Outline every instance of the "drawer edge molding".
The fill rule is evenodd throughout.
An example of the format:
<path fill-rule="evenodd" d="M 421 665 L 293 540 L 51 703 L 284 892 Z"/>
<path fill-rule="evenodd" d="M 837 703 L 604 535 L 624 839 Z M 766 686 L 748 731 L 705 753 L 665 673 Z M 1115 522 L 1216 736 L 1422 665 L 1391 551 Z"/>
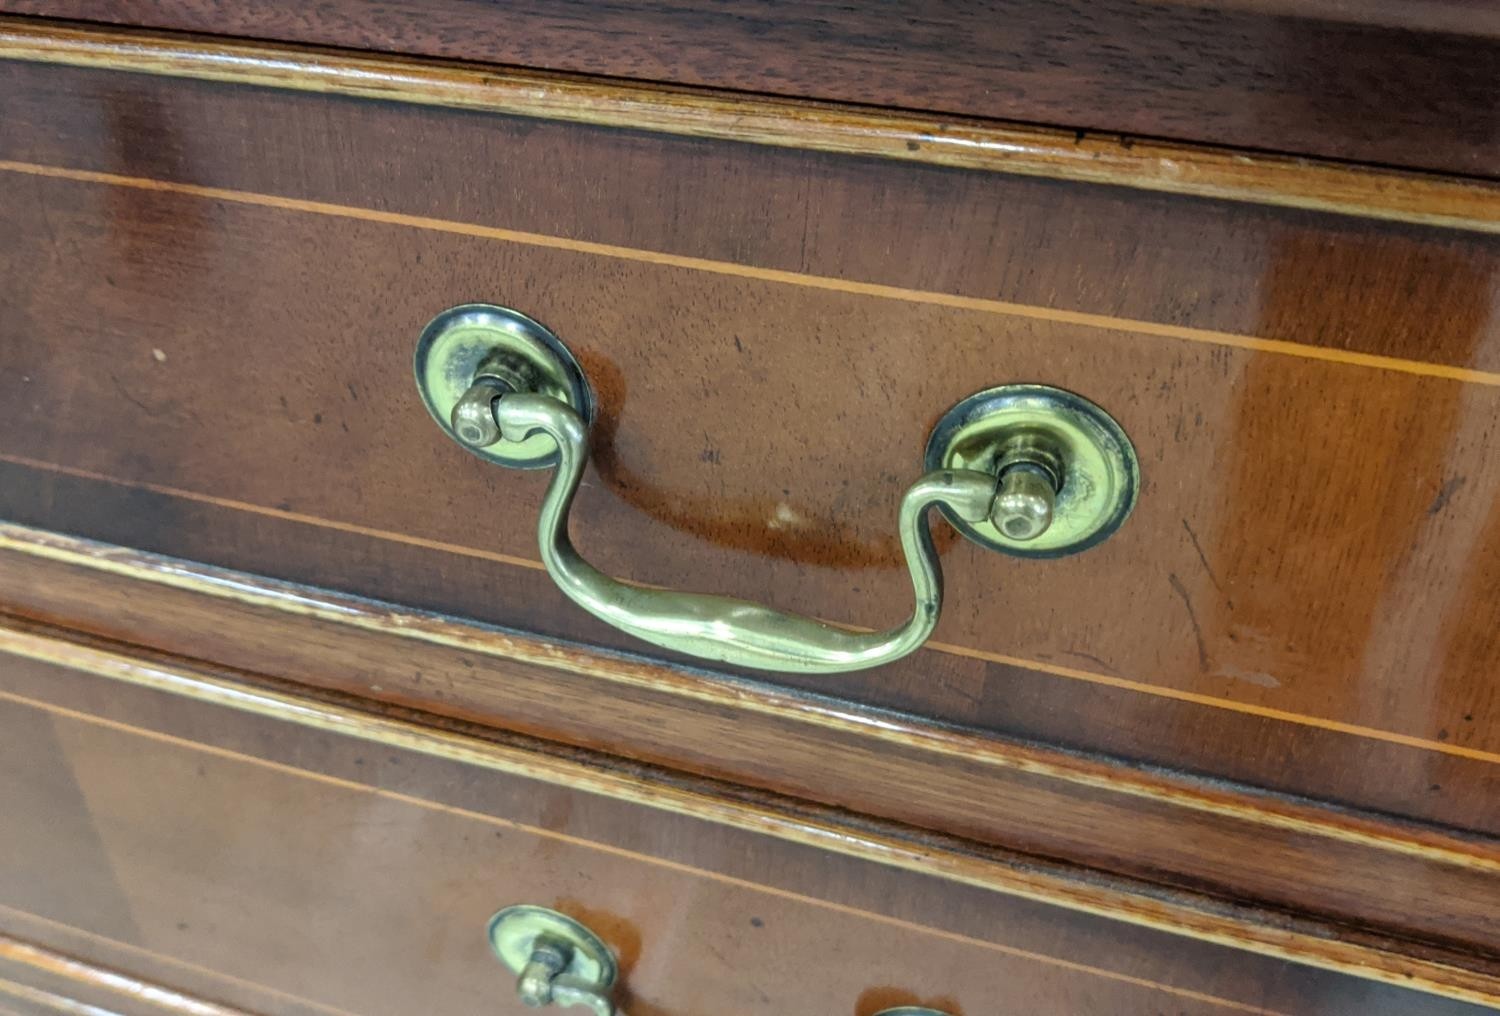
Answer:
<path fill-rule="evenodd" d="M 228 1007 L 54 951 L 40 945 L 0 933 L 0 1013 L 8 1000 L 32 1004 L 48 1011 L 91 1014 L 109 1011 L 95 1006 L 93 1002 L 116 1004 L 127 1002 L 133 1007 L 156 1013 L 184 1016 L 252 1016 L 246 1010 Z"/>
<path fill-rule="evenodd" d="M 1254 152 L 964 118 L 924 116 L 820 103 L 463 63 L 151 31 L 99 27 L 5 15 L 0 18 L 0 58 L 445 107 L 592 125 L 1130 188 L 1182 196 L 1261 204 L 1483 233 L 1500 233 L 1500 186 L 1475 178 L 1453 177 Z"/>
<path fill-rule="evenodd" d="M 173 588 L 210 602 L 227 600 L 276 613 L 585 677 L 607 696 L 609 687 L 657 692 L 704 707 L 791 721 L 815 732 L 844 734 L 892 747 L 910 748 L 930 758 L 976 761 L 989 766 L 1194 811 L 1488 873 L 1500 875 L 1500 846 L 1485 837 L 1331 806 L 1294 797 L 1177 775 L 1152 767 L 1132 767 L 1110 759 L 997 738 L 840 701 L 659 663 L 613 651 L 576 646 L 478 623 L 109 544 L 0 520 L 0 553 L 52 564 L 83 575 L 114 576 L 138 585 L 143 594 L 153 586 Z M 21 602 L 0 585 L 0 616 L 5 612 L 111 638 L 77 618 L 59 615 L 41 599 Z M 156 648 L 149 632 L 140 632 L 144 644 Z"/>
<path fill-rule="evenodd" d="M 852 818 L 844 810 L 736 788 L 717 780 L 668 772 L 632 762 L 621 767 L 600 756 L 404 710 L 383 714 L 338 694 L 313 694 L 249 673 L 210 667 L 11 617 L 0 622 L 0 653 L 313 729 L 612 798 L 830 852 L 1109 919 L 1450 998 L 1484 1004 L 1500 1004 L 1500 973 L 1493 958 L 1470 950 L 1435 946 L 1378 931 L 1146 882 L 870 818 Z M 38 706 L 33 700 L 4 693 L 6 699 Z"/>
<path fill-rule="evenodd" d="M 109 798 L 122 789 L 150 816 L 149 827 L 197 830 L 212 848 L 250 832 L 221 814 L 205 824 L 199 806 L 214 789 L 251 807 L 300 786 L 325 805 L 333 827 L 310 816 L 302 840 L 289 850 L 265 842 L 284 835 L 264 819 L 254 824 L 270 873 L 297 881 L 348 856 L 335 844 L 328 855 L 315 844 L 365 824 L 358 816 L 378 800 L 400 849 L 469 840 L 486 856 L 490 829 L 523 852 L 509 864 L 511 878 L 490 882 L 490 858 L 470 854 L 458 884 L 493 886 L 461 911 L 486 999 L 506 982 L 482 944 L 490 904 L 534 895 L 535 890 L 581 919 L 628 914 L 628 925 L 610 924 L 622 960 L 634 953 L 632 928 L 645 930 L 661 903 L 633 901 L 634 893 L 664 877 L 688 898 L 710 888 L 740 895 L 716 900 L 717 912 L 747 918 L 765 906 L 791 904 L 800 914 L 777 909 L 760 926 L 837 916 L 901 938 L 885 943 L 909 957 L 894 983 L 913 983 L 909 958 L 941 945 L 981 949 L 984 961 L 1019 962 L 1035 971 L 1163 993 L 1179 1001 L 1267 1016 L 1301 1012 L 1300 999 L 1342 995 L 1395 1001 L 1397 1013 L 1429 1008 L 1400 988 L 1382 984 L 1207 939 L 1047 904 L 937 871 L 913 870 L 780 837 L 773 828 L 731 826 L 706 816 L 656 810 L 651 805 L 424 751 L 420 745 L 379 743 L 346 734 L 328 735 L 286 718 L 259 714 L 55 664 L 11 657 L 0 696 L 9 731 L 41 730 L 38 759 L 79 757 L 81 781 Z M 28 908 L 0 907 L 0 933 L 253 1011 L 354 1013 L 372 1008 L 309 976 L 267 978 L 277 968 L 253 941 L 184 954 L 179 940 L 117 928 L 86 931 L 92 915 L 37 899 Z M 412 873 L 388 879 L 416 928 L 446 937 L 458 910 L 427 910 L 432 891 Z M 580 767 L 693 789 L 673 777 L 600 756 L 569 752 L 560 757 Z M 128 882 L 145 871 L 172 880 L 158 865 L 161 852 L 132 840 L 115 854 Z M 169 892 L 151 896 L 165 906 L 142 914 L 167 925 L 211 926 L 212 918 L 198 910 L 178 911 Z M 780 815 L 785 801 L 696 784 L 760 815 Z M 571 864 L 534 883 L 525 878 L 532 857 L 553 851 L 568 854 Z M 1238 910 L 1283 933 L 1318 930 L 1292 917 Z M 260 899 L 256 876 L 216 869 L 220 881 Z M 926 848 L 939 855 L 956 847 L 969 859 L 1008 865 L 1015 859 L 995 852 L 980 857 L 944 841 L 929 840 Z M 559 758 L 554 746 L 512 738 L 503 745 L 549 759 Z M 144 665 L 210 674 L 196 665 L 124 652 Z M 271 893 L 268 931 L 299 911 Z M 338 961 L 376 953 L 388 939 L 377 924 L 374 935 Z M 131 779 L 131 756 L 155 770 L 146 787 Z M 574 895 L 580 873 L 604 874 L 583 900 Z M 1060 876 L 1098 887 L 1090 873 L 1052 865 Z M 421 960 L 400 979 L 424 995 Z M 321 913 L 351 890 L 309 897 Z M 856 974 L 839 1003 L 865 988 L 869 977 Z M 401 957 L 420 952 L 423 939 L 395 943 Z M 645 990 L 643 965 L 632 964 L 630 983 Z M 860 929 L 847 927 L 831 940 L 854 944 Z M 408 711 L 393 718 L 429 730 L 422 718 Z M 120 820 L 137 813 L 126 801 L 109 810 Z M 864 955 L 862 969 L 880 969 L 879 956 Z M 218 850 L 197 858 L 214 870 Z M 795 819 L 823 817 L 793 807 Z M 813 971 L 837 972 L 815 958 Z M 118 825 L 102 834 L 117 843 Z M 1122 937 L 1134 947 L 1115 954 Z M 608 884 L 624 895 L 601 896 Z"/>

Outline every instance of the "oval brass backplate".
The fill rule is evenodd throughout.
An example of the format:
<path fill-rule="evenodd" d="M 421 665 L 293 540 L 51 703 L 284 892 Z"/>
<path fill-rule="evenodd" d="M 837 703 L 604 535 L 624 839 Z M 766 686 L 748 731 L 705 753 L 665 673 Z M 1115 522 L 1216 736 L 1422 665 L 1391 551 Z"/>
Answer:
<path fill-rule="evenodd" d="M 448 435 L 479 457 L 514 468 L 539 469 L 557 464 L 557 448 L 551 437 L 538 433 L 522 436 L 520 440 L 502 439 L 487 447 L 475 448 L 456 438 L 450 418 L 454 407 L 474 381 L 482 363 L 499 350 L 518 355 L 534 370 L 538 392 L 566 402 L 591 424 L 596 404 L 581 368 L 569 350 L 549 329 L 518 311 L 495 305 L 475 303 L 453 307 L 436 316 L 422 331 L 414 358 L 416 381 L 428 411 Z"/>
<path fill-rule="evenodd" d="M 617 964 L 609 948 L 589 929 L 571 917 L 545 907 L 530 905 L 515 905 L 500 910 L 490 920 L 488 934 L 493 952 L 513 973 L 520 974 L 531 960 L 538 941 L 549 939 L 565 943 L 571 950 L 568 966 L 562 973 L 607 990 L 618 977 Z"/>
<path fill-rule="evenodd" d="M 1133 445 L 1118 424 L 1097 405 L 1073 393 L 1040 384 L 1012 384 L 982 391 L 963 400 L 940 418 L 929 439 L 924 460 L 927 470 L 947 468 L 999 473 L 1006 450 L 1017 446 L 1047 449 L 1047 459 L 1056 471 L 1057 488 L 1050 525 L 1039 535 L 1023 541 L 1008 537 L 993 521 L 967 522 L 944 508 L 945 517 L 966 537 L 988 548 L 1021 557 L 1052 558 L 1079 552 L 1104 540 L 1121 525 L 1133 509 L 1139 489 L 1139 469 Z"/>

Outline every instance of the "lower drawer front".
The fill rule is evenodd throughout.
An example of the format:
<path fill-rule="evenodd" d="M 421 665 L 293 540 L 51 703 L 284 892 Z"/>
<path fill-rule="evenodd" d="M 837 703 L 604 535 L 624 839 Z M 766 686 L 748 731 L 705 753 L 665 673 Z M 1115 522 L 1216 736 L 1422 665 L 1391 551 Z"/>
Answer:
<path fill-rule="evenodd" d="M 874 1014 L 894 1005 L 925 1004 L 956 1016 L 987 1014 L 1161 1013 L 1478 1012 L 1463 1005 L 848 857 L 643 803 L 653 783 L 618 773 L 619 798 L 576 789 L 500 767 L 477 752 L 442 755 L 420 747 L 424 728 L 388 721 L 348 735 L 108 677 L 132 667 L 188 689 L 197 673 L 117 655 L 86 673 L 32 656 L 0 656 L 0 928 L 5 934 L 237 1009 L 267 1013 L 521 1013 L 512 977 L 489 953 L 485 922 L 498 907 L 523 902 L 555 907 L 585 921 L 619 954 L 624 974 L 619 1000 L 631 1015 Z"/>

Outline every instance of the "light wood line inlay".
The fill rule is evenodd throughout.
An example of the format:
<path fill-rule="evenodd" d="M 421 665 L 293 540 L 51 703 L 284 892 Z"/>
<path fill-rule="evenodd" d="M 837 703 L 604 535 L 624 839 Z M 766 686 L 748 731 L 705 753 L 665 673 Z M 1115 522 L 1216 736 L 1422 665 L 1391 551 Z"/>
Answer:
<path fill-rule="evenodd" d="M 923 648 L 1073 680 L 1250 715 L 1482 762 L 1500 765 L 1499 753 L 1322 717 L 1232 700 L 1088 671 L 930 640 Z M 474 557 L 545 572 L 545 566 L 539 561 L 488 552 L 369 527 L 355 525 L 158 484 L 124 480 L 99 473 L 0 452 L 0 461 L 219 507 L 466 556 Z M 352 620 L 341 612 L 334 620 Z M 399 634 L 414 634 L 403 628 Z M 8 542 L 0 538 L 0 547 Z"/>
<path fill-rule="evenodd" d="M 902 749 L 948 758 L 1051 779 L 1241 821 L 1399 853 L 1441 863 L 1500 873 L 1500 857 L 1496 845 L 1439 831 L 1216 786 L 1141 769 L 938 726 L 913 718 L 898 718 L 763 685 L 749 686 L 603 650 L 557 645 L 546 640 L 410 608 L 395 614 L 375 603 L 325 590 L 304 590 L 287 583 L 0 522 L 0 550 L 144 583 L 381 635 L 411 639 L 495 660 L 585 676 L 605 687 L 614 685 L 794 724 L 815 738 L 836 732 Z"/>
<path fill-rule="evenodd" d="M 482 111 L 576 123 L 1115 186 L 1196 197 L 1288 207 L 1479 232 L 1500 232 L 1500 189 L 1477 180 L 1344 165 L 1339 163 L 960 118 L 858 109 L 829 104 L 465 64 L 156 32 L 73 26 L 0 17 L 0 58 Z"/>
<path fill-rule="evenodd" d="M 1500 388 L 1500 373 L 1220 331 L 870 283 L 640 249 L 423 216 L 223 188 L 0 159 L 0 172 L 180 195 L 195 198 L 432 231 L 692 271 L 898 301 L 1059 323 L 1085 328 L 1197 343 Z"/>
<path fill-rule="evenodd" d="M 129 976 L 69 957 L 5 935 L 0 934 L 0 959 L 94 989 L 126 996 L 164 1010 L 189 1016 L 250 1016 L 242 1010 L 232 1009 L 185 995 L 160 985 L 150 984 Z M 81 1006 L 77 1012 L 106 1012 L 89 1006 Z"/>
<path fill-rule="evenodd" d="M 1500 986 L 1492 977 L 1439 961 L 1396 954 L 1278 921 L 1268 923 L 1221 911 L 1206 898 L 1201 908 L 1182 899 L 1143 894 L 1099 881 L 1085 882 L 1032 865 L 1008 865 L 994 859 L 940 850 L 871 829 L 855 830 L 826 817 L 784 814 L 766 806 L 756 810 L 706 791 L 695 791 L 461 734 L 378 717 L 342 706 L 254 687 L 217 677 L 0 626 L 0 652 L 282 721 L 621 800 L 888 866 L 1220 945 L 1466 1001 L 1500 1003 Z M 1 699 L 170 742 L 181 739 L 2 691 Z M 578 839 L 578 845 L 613 851 L 621 849 Z M 183 740 L 185 746 L 211 751 L 229 750 Z M 322 779 L 324 775 L 287 767 L 288 771 Z M 283 764 L 246 757 L 256 764 L 279 767 Z"/>
<path fill-rule="evenodd" d="M 0 903 L 0 914 L 9 915 L 12 921 L 31 923 L 63 932 L 118 951 L 168 965 L 193 974 L 219 981 L 291 1003 L 300 1007 L 326 1013 L 330 1016 L 358 1016 L 353 1013 L 326 1005 L 256 982 L 247 980 L 167 954 L 105 936 L 93 931 Z"/>
<path fill-rule="evenodd" d="M 469 809 L 364 784 L 117 721 L 1 690 L 0 700 L 35 709 L 56 716 L 308 780 L 525 834 L 543 838 L 687 875 L 885 925 L 966 946 L 976 947 L 1013 957 L 1154 990 L 1258 1016 L 1286 1016 L 1290 1015 L 1207 994 L 928 926 L 662 858 Z"/>
<path fill-rule="evenodd" d="M 111 1011 L 16 982 L 8 979 L 0 978 L 0 995 L 41 1007 L 53 1012 L 61 1013 L 67 1016 L 120 1016 Z"/>

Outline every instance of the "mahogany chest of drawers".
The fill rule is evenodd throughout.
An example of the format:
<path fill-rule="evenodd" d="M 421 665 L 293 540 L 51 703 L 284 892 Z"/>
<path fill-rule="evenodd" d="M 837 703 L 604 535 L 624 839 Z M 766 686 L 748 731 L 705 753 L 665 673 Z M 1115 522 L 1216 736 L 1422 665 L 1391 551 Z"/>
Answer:
<path fill-rule="evenodd" d="M 0 3 L 0 1012 L 455 1014 L 572 1006 L 636 1016 L 1472 1012 L 1500 1004 L 1500 515 L 1500 23 L 1481 5 L 1291 2 L 725 3 Z"/>

